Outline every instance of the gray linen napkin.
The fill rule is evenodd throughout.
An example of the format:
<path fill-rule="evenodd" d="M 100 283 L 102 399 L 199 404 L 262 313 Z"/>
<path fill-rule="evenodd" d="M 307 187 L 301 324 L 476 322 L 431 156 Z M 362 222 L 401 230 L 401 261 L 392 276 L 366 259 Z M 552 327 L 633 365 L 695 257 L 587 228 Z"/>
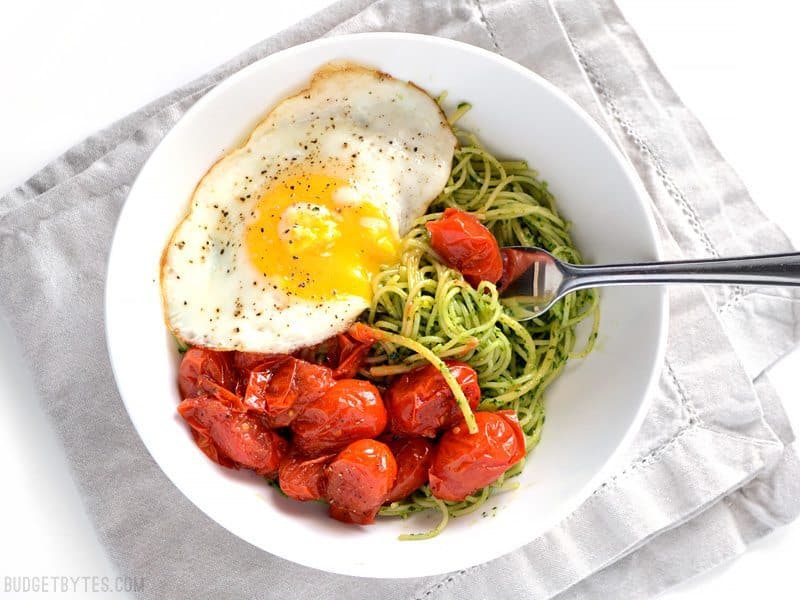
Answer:
<path fill-rule="evenodd" d="M 612 2 L 485 0 L 438 2 L 346 0 L 256 46 L 206 76 L 158 100 L 81 143 L 0 201 L 0 308 L 11 323 L 38 382 L 40 396 L 60 436 L 88 510 L 103 542 L 122 573 L 146 578 L 142 598 L 336 597 L 432 600 L 436 598 L 631 598 L 648 596 L 742 552 L 748 543 L 795 517 L 800 510 L 800 464 L 791 446 L 794 436 L 764 371 L 799 340 L 798 296 L 787 291 L 743 288 L 676 289 L 671 292 L 670 336 L 664 370 L 648 416 L 620 468 L 573 514 L 527 547 L 490 563 L 435 578 L 382 581 L 330 575 L 280 560 L 242 542 L 205 517 L 172 486 L 146 452 L 128 420 L 113 381 L 104 343 L 102 318 L 104 271 L 113 225 L 135 175 L 164 134 L 204 92 L 231 73 L 271 52 L 325 35 L 362 31 L 400 30 L 433 34 L 464 41 L 496 51 L 536 71 L 566 91 L 611 133 L 635 167 L 650 193 L 667 255 L 700 257 L 785 251 L 791 248 L 782 231 L 763 216 L 696 120 L 675 95 Z"/>

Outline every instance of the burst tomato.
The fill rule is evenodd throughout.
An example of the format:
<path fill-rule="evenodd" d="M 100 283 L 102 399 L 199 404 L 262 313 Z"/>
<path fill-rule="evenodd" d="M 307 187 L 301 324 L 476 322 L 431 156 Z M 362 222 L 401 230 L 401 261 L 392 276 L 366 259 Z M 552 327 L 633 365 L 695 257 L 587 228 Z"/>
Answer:
<path fill-rule="evenodd" d="M 435 437 L 440 430 L 456 424 L 464 417 L 450 389 L 441 373 L 432 365 L 427 365 L 400 375 L 389 387 L 385 395 L 386 406 L 389 413 L 391 431 L 397 435 Z M 475 409 L 479 403 L 481 395 L 476 372 L 465 363 L 457 361 L 444 361 L 458 382 L 471 407 Z"/>
<path fill-rule="evenodd" d="M 366 358 L 374 342 L 362 342 L 355 339 L 347 333 L 336 335 L 335 341 L 331 345 L 326 358 L 326 362 L 330 367 L 334 369 L 334 375 L 335 379 L 354 378 L 364 363 Z"/>
<path fill-rule="evenodd" d="M 429 472 L 429 479 L 431 490 L 435 496 L 443 500 L 460 501 L 481 488 L 494 482 L 509 468 L 525 457 L 525 442 L 522 430 L 513 411 L 500 411 L 496 412 L 476 412 L 475 416 L 479 432 L 470 435 L 465 425 L 459 425 L 444 433 L 437 446 Z"/>
<path fill-rule="evenodd" d="M 244 403 L 249 410 L 264 414 L 270 427 L 287 427 L 307 404 L 316 400 L 334 384 L 333 373 L 329 368 L 304 361 L 285 354 L 278 359 L 274 359 L 250 369 L 244 396 Z"/>
<path fill-rule="evenodd" d="M 372 523 L 377 513 L 393 486 L 397 472 L 397 465 L 391 450 L 383 443 L 370 439 L 363 439 L 352 443 L 339 453 L 327 468 L 327 482 L 326 495 L 330 504 L 330 514 L 333 518 L 346 522 L 364 524 Z"/>
<path fill-rule="evenodd" d="M 418 438 L 404 438 L 392 439 L 387 443 L 395 458 L 397 465 L 397 474 L 395 482 L 387 498 L 387 502 L 392 502 L 404 499 L 428 481 L 428 472 L 432 459 L 434 446 L 432 442 L 426 439 L 417 437 Z"/>
<path fill-rule="evenodd" d="M 433 249 L 447 265 L 461 272 L 467 282 L 476 288 L 481 281 L 497 282 L 502 276 L 503 264 L 498 244 L 493 234 L 471 214 L 449 207 L 440 220 L 426 223 L 426 227 L 431 234 L 431 245 Z"/>
<path fill-rule="evenodd" d="M 291 455 L 281 462 L 278 479 L 282 491 L 289 497 L 299 501 L 305 501 L 322 499 L 325 495 L 325 490 L 327 483 L 326 467 L 333 459 L 335 455 L 325 455 L 310 459 L 295 455 Z"/>
<path fill-rule="evenodd" d="M 280 462 L 288 449 L 287 441 L 269 428 L 259 416 L 235 411 L 210 396 L 201 396 L 184 400 L 179 404 L 178 411 L 195 432 L 195 439 L 203 451 L 211 458 L 224 466 L 231 466 L 231 462 L 239 466 L 251 469 L 264 476 L 274 477 L 277 473 Z"/>
<path fill-rule="evenodd" d="M 178 383 L 180 394 L 183 399 L 190 398 L 204 393 L 198 386 L 198 379 L 202 374 L 229 391 L 235 388 L 235 376 L 231 367 L 229 353 L 216 351 L 198 347 L 192 347 L 184 353 L 179 369 Z"/>
<path fill-rule="evenodd" d="M 300 414 L 292 421 L 293 442 L 299 451 L 308 456 L 312 456 L 339 450 L 348 444 L 358 439 L 375 437 L 382 433 L 387 424 L 387 414 L 379 392 L 373 384 L 363 380 L 344 379 L 338 381 L 316 400 L 307 404 Z"/>

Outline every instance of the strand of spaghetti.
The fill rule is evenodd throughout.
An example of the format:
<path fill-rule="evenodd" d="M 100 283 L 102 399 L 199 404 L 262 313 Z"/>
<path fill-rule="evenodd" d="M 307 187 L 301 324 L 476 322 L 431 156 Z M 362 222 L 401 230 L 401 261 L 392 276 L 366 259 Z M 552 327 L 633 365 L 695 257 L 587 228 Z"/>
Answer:
<path fill-rule="evenodd" d="M 446 526 L 449 520 L 449 511 L 444 502 L 437 498 L 433 497 L 432 498 L 435 502 L 436 507 L 441 511 L 442 517 L 439 523 L 432 529 L 427 532 L 407 534 L 402 534 L 398 537 L 402 541 L 423 540 L 432 538 L 439 534 Z"/>
<path fill-rule="evenodd" d="M 391 376 L 401 374 L 412 370 L 422 366 L 423 362 L 418 360 L 407 364 L 381 365 L 369 368 L 369 372 L 372 376 L 381 377 Z M 440 358 L 459 357 L 473 349 L 478 343 L 477 338 L 470 338 L 463 346 L 444 351 L 439 351 L 434 354 Z"/>

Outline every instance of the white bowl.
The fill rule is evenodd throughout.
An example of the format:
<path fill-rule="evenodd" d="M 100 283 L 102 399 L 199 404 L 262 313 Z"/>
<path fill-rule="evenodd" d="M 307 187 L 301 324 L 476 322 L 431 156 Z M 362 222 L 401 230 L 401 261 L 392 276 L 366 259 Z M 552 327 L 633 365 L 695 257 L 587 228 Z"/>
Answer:
<path fill-rule="evenodd" d="M 517 490 L 490 498 L 491 516 L 475 514 L 453 520 L 442 534 L 429 541 L 400 542 L 399 533 L 426 530 L 439 516 L 435 514 L 405 520 L 381 518 L 371 527 L 348 526 L 328 518 L 323 504 L 302 504 L 283 498 L 254 474 L 224 469 L 210 462 L 194 445 L 187 427 L 176 414 L 178 353 L 164 325 L 158 282 L 159 259 L 164 244 L 186 208 L 196 182 L 223 153 L 238 145 L 270 107 L 305 84 L 315 69 L 332 59 L 350 59 L 415 82 L 435 95 L 445 90 L 453 103 L 466 99 L 474 106 L 463 120 L 496 154 L 528 160 L 547 179 L 566 217 L 574 222 L 574 238 L 587 261 L 612 262 L 658 259 L 657 234 L 645 194 L 633 170 L 601 129 L 567 96 L 535 74 L 502 57 L 468 45 L 434 37 L 393 33 L 376 33 L 324 39 L 276 53 L 238 72 L 204 96 L 165 137 L 143 168 L 121 213 L 110 256 L 106 294 L 106 323 L 109 352 L 119 390 L 132 421 L 151 454 L 172 482 L 202 511 L 232 533 L 267 552 L 321 570 L 357 576 L 406 577 L 430 575 L 461 569 L 501 556 L 536 538 L 573 511 L 600 482 L 611 460 L 637 430 L 662 362 L 666 329 L 666 294 L 659 288 L 615 288 L 602 293 L 601 327 L 596 349 L 586 360 L 573 361 L 547 394 L 547 419 L 540 444 L 532 453 Z"/>

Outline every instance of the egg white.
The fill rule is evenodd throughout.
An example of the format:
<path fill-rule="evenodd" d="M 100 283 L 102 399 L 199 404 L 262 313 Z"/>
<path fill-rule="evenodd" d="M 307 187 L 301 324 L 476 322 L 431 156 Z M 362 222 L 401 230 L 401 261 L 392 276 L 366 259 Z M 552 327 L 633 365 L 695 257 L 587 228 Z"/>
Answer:
<path fill-rule="evenodd" d="M 351 64 L 326 66 L 314 75 L 308 88 L 278 104 L 251 134 L 245 144 L 219 160 L 200 181 L 192 197 L 187 216 L 176 228 L 162 256 L 161 285 L 166 323 L 175 336 L 189 344 L 219 349 L 265 352 L 290 352 L 319 342 L 346 329 L 368 305 L 366 299 L 352 295 L 313 301 L 286 294 L 267 273 L 256 270 L 243 241 L 246 227 L 256 214 L 258 201 L 267 187 L 291 175 L 320 173 L 347 181 L 349 187 L 337 190 L 336 202 L 354 202 L 366 198 L 384 211 L 397 235 L 403 235 L 446 185 L 457 141 L 437 103 L 419 87 L 376 71 Z"/>

